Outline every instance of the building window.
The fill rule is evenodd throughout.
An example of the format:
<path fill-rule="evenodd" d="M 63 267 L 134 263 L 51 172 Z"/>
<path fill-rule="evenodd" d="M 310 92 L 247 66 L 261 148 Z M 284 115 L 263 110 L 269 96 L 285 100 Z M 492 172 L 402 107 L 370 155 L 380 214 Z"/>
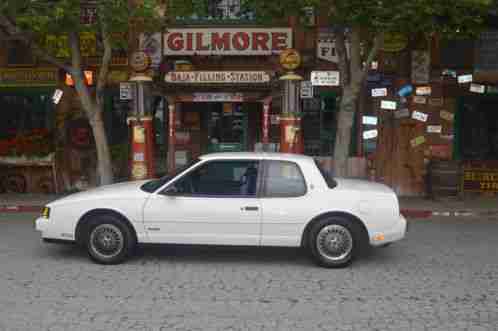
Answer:
<path fill-rule="evenodd" d="M 241 5 L 240 0 L 208 0 L 208 16 L 218 19 L 236 19 L 240 18 L 241 9 Z"/>

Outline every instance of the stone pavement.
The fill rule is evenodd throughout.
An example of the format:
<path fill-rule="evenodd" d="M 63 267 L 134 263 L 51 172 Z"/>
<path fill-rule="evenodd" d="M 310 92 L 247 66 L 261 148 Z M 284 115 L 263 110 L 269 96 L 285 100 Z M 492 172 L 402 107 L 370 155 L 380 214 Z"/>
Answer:
<path fill-rule="evenodd" d="M 415 218 L 425 218 L 433 216 L 493 216 L 498 215 L 498 197 L 491 197 L 467 198 L 463 200 L 452 198 L 434 200 L 417 197 L 399 197 L 401 211 L 406 217 Z M 0 212 L 38 212 L 47 203 L 65 195 L 45 194 L 0 194 Z"/>

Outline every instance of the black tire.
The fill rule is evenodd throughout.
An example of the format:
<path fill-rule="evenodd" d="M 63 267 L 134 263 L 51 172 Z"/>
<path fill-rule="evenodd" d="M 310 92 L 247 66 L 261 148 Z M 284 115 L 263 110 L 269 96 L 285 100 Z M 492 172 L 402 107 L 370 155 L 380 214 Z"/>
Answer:
<path fill-rule="evenodd" d="M 116 216 L 112 215 L 100 215 L 95 217 L 90 227 L 86 237 L 86 248 L 91 259 L 97 263 L 102 264 L 119 264 L 128 258 L 132 253 L 136 245 L 136 240 L 130 228 Z"/>
<path fill-rule="evenodd" d="M 330 268 L 341 268 L 349 265 L 357 256 L 360 251 L 361 243 L 360 231 L 355 223 L 344 217 L 336 216 L 332 216 L 320 220 L 313 224 L 308 236 L 308 248 L 315 263 L 321 267 Z"/>

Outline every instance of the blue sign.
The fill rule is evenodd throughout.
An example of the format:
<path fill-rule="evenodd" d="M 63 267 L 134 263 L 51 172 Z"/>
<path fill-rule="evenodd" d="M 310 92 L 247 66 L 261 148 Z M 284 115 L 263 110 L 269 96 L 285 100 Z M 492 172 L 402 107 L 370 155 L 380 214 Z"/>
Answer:
<path fill-rule="evenodd" d="M 413 89 L 412 85 L 405 85 L 398 91 L 398 95 L 401 97 L 405 97 L 410 95 L 413 91 Z"/>

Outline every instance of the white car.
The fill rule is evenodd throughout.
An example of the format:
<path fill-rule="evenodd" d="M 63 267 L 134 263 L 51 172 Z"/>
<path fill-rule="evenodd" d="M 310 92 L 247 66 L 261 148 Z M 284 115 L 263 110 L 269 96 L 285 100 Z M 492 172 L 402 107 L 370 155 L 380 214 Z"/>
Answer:
<path fill-rule="evenodd" d="M 405 237 L 407 222 L 400 213 L 397 195 L 385 185 L 359 180 L 332 178 L 309 156 L 278 153 L 217 153 L 203 156 L 175 175 L 153 180 L 121 183 L 80 192 L 49 203 L 36 221 L 36 226 L 45 242 L 71 241 L 84 245 L 93 261 L 104 264 L 113 264 L 121 262 L 131 255 L 136 244 L 159 243 L 221 245 L 303 247 L 309 251 L 317 264 L 326 267 L 341 267 L 349 264 L 363 247 L 382 246 Z"/>

